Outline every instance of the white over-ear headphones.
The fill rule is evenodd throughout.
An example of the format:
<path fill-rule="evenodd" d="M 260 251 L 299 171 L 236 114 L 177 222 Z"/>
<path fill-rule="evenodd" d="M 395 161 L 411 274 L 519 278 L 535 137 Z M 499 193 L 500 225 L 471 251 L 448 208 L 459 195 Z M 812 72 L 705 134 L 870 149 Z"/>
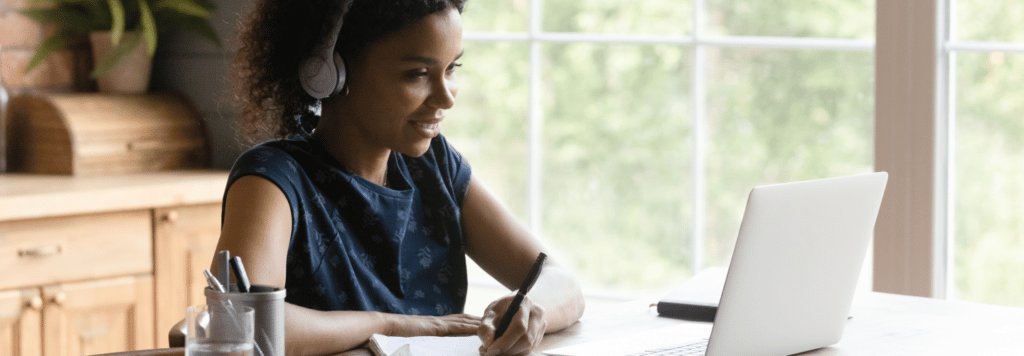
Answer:
<path fill-rule="evenodd" d="M 309 95 L 317 99 L 324 99 L 331 95 L 341 92 L 345 85 L 346 77 L 346 66 L 341 56 L 335 52 L 335 48 L 344 17 L 351 5 L 353 0 L 342 0 L 341 8 L 333 19 L 334 23 L 331 31 L 325 39 L 315 47 L 312 53 L 300 63 L 299 74 L 302 87 Z"/>

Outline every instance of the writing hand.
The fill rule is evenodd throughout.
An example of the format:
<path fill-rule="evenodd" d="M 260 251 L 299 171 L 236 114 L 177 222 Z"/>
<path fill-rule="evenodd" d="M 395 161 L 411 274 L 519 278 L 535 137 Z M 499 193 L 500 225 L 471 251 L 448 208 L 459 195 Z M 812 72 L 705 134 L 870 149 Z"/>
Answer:
<path fill-rule="evenodd" d="M 490 304 L 485 311 L 482 321 L 477 331 L 477 335 L 481 338 L 483 344 L 480 349 L 481 355 L 487 356 L 502 355 L 528 355 L 542 340 L 547 327 L 543 307 L 535 304 L 527 297 L 522 300 L 521 307 L 504 333 L 499 339 L 494 339 L 496 328 L 501 318 L 509 307 L 516 294 L 510 294 Z"/>

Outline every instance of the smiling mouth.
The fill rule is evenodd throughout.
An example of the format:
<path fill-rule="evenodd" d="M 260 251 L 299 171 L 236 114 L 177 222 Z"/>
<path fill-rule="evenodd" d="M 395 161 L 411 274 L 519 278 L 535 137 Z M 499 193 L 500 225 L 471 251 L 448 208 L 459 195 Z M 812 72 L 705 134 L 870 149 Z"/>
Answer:
<path fill-rule="evenodd" d="M 409 122 L 423 138 L 432 138 L 437 136 L 440 132 L 440 128 L 441 120 L 432 120 L 424 122 L 420 121 L 415 121 Z"/>
<path fill-rule="evenodd" d="M 429 131 L 434 131 L 439 130 L 440 125 L 440 121 L 432 123 L 414 122 L 415 125 L 421 129 Z"/>

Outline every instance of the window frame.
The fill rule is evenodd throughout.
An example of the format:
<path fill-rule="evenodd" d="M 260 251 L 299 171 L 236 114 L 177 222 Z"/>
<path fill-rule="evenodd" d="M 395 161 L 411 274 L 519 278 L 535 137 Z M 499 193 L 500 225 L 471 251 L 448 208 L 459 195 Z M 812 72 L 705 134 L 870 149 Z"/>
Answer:
<path fill-rule="evenodd" d="M 940 165 L 947 154 L 945 120 L 936 120 L 944 109 L 939 99 L 944 97 L 939 88 L 944 79 L 938 76 L 944 63 L 938 63 L 940 47 L 939 25 L 940 15 L 937 0 L 876 1 L 876 21 L 875 170 L 889 172 L 889 180 L 875 229 L 873 277 L 875 291 L 942 298 L 944 291 L 946 256 L 944 224 L 946 213 L 941 202 L 946 200 L 947 174 L 938 174 L 949 169 Z"/>

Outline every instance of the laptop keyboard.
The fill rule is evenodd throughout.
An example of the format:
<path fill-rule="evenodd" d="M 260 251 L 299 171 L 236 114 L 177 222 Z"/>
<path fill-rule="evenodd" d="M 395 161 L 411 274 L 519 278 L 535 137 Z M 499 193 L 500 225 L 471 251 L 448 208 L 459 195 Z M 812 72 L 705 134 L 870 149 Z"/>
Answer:
<path fill-rule="evenodd" d="M 629 356 L 697 356 L 704 355 L 708 344 L 709 339 L 703 339 L 692 343 L 673 347 L 649 350 L 639 353 L 628 355 Z"/>

